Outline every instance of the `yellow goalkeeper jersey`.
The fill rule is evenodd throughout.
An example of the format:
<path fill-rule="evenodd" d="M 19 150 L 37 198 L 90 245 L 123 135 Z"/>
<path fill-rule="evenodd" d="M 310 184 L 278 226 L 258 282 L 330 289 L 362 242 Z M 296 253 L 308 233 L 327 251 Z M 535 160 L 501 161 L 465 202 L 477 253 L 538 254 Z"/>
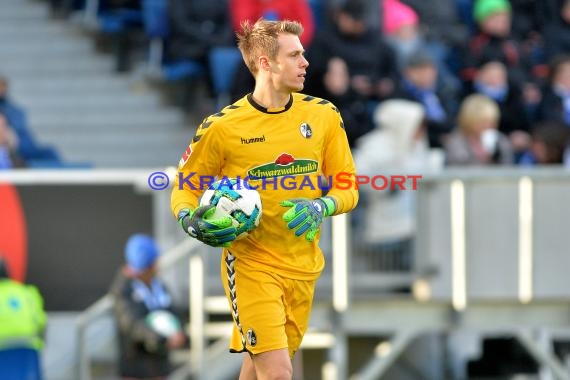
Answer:
<path fill-rule="evenodd" d="M 358 193 L 355 184 L 355 168 L 341 117 L 336 107 L 329 101 L 294 92 L 285 108 L 267 109 L 256 103 L 250 94 L 205 119 L 197 130 L 195 135 L 179 162 L 179 170 L 171 197 L 171 208 L 176 217 L 182 208 L 196 208 L 200 196 L 210 182 L 212 176 L 247 179 L 250 187 L 257 187 L 262 199 L 262 215 L 260 225 L 245 238 L 233 242 L 229 250 L 236 258 L 253 268 L 270 271 L 289 278 L 310 280 L 317 278 L 324 266 L 324 257 L 318 245 L 318 237 L 312 242 L 307 242 L 304 236 L 297 237 L 281 218 L 287 209 L 279 205 L 280 201 L 293 198 L 317 198 L 323 195 L 323 189 L 337 202 L 336 214 L 348 212 L 357 205 Z M 318 178 L 328 179 L 325 187 Z"/>

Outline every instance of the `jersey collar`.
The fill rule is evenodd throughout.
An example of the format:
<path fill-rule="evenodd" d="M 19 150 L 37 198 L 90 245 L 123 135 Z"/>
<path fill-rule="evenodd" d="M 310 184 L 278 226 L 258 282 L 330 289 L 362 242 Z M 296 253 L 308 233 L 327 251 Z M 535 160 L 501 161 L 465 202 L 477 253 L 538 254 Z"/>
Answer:
<path fill-rule="evenodd" d="M 273 114 L 281 113 L 286 111 L 291 108 L 291 107 L 293 103 L 293 96 L 291 93 L 289 101 L 287 103 L 284 107 L 276 108 L 266 108 L 256 102 L 253 98 L 252 94 L 251 93 L 247 95 L 247 99 L 250 104 L 256 109 L 264 113 Z"/>

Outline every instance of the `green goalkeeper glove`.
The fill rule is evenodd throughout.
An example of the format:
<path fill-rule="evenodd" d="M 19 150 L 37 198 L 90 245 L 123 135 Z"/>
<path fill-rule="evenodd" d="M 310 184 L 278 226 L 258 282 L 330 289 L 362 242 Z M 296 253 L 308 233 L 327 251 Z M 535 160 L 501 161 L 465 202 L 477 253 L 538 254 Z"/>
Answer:
<path fill-rule="evenodd" d="M 183 230 L 191 236 L 204 243 L 213 247 L 228 247 L 232 241 L 236 239 L 236 229 L 233 224 L 230 216 L 218 218 L 212 218 L 216 208 L 214 205 L 199 206 L 196 210 L 191 210 L 186 208 L 181 210 L 178 215 L 178 223 L 182 226 Z"/>
<path fill-rule="evenodd" d="M 288 228 L 295 231 L 295 236 L 301 236 L 306 233 L 305 238 L 307 241 L 312 242 L 319 231 L 322 222 L 324 218 L 333 214 L 336 209 L 335 201 L 329 197 L 323 197 L 314 200 L 303 198 L 299 198 L 287 200 L 280 202 L 281 206 L 290 208 L 283 214 L 283 219 L 287 224 Z"/>

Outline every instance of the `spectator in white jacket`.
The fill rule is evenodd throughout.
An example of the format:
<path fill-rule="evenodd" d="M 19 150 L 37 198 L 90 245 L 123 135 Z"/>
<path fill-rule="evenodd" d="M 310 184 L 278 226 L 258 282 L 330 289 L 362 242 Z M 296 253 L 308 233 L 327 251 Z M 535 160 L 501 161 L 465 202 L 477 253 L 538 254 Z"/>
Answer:
<path fill-rule="evenodd" d="M 374 115 L 375 129 L 358 139 L 354 155 L 358 175 L 376 176 L 383 175 L 389 179 L 391 175 L 418 175 L 430 170 L 438 169 L 443 166 L 443 152 L 439 149 L 430 149 L 426 133 L 424 108 L 421 104 L 406 100 L 395 99 L 386 101 L 378 106 Z M 366 204 L 363 210 L 364 226 L 362 238 L 368 248 L 379 254 L 386 252 L 400 252 L 404 257 L 399 269 L 408 269 L 411 264 L 411 252 L 415 227 L 414 192 L 412 188 L 412 182 L 410 178 L 405 185 L 406 190 L 398 189 L 391 190 L 389 185 L 386 190 L 376 190 L 370 185 L 361 186 L 361 195 Z M 381 181 L 377 184 L 382 185 Z"/>

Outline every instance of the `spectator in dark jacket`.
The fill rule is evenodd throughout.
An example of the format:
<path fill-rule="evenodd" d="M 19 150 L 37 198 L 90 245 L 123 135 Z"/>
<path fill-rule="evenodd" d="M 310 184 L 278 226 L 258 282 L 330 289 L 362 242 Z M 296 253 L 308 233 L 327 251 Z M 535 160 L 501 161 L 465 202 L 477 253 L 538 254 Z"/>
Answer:
<path fill-rule="evenodd" d="M 403 78 L 399 88 L 394 97 L 410 100 L 420 103 L 424 108 L 430 147 L 435 148 L 442 147 L 442 137 L 453 129 L 453 119 L 456 107 L 455 106 L 457 95 L 456 93 L 447 88 L 443 88 L 438 81 L 438 70 L 430 54 L 424 51 L 420 50 L 412 54 L 406 63 L 402 73 Z"/>
<path fill-rule="evenodd" d="M 210 49 L 217 46 L 233 46 L 233 33 L 228 12 L 228 1 L 178 0 L 169 0 L 170 35 L 168 41 L 169 57 L 173 59 L 188 59 L 201 61 L 205 63 Z"/>
<path fill-rule="evenodd" d="M 530 142 L 529 127 L 529 122 L 520 90 L 516 84 L 509 81 L 506 67 L 502 62 L 496 61 L 491 61 L 482 65 L 478 70 L 475 76 L 472 87 L 469 93 L 478 93 L 487 96 L 496 102 L 499 106 L 500 112 L 499 131 L 508 136 L 516 152 L 522 152 L 526 150 Z"/>
<path fill-rule="evenodd" d="M 554 59 L 551 65 L 549 85 L 544 89 L 542 99 L 538 111 L 538 121 L 554 121 L 561 122 L 570 128 L 570 55 L 563 55 Z"/>
<path fill-rule="evenodd" d="M 463 54 L 463 67 L 461 71 L 461 78 L 468 83 L 473 80 L 478 67 L 484 62 L 494 60 L 502 62 L 506 65 L 513 80 L 521 87 L 526 84 L 531 82 L 531 63 L 529 57 L 521 47 L 520 43 L 514 39 L 511 29 L 511 20 L 512 14 L 511 6 L 508 0 L 476 0 L 474 7 L 474 18 L 479 27 L 480 32 L 469 41 L 468 49 Z"/>
<path fill-rule="evenodd" d="M 545 25 L 543 34 L 544 36 L 544 40 L 548 42 L 545 45 L 545 55 L 547 60 L 552 60 L 557 56 L 565 53 L 570 52 L 570 0 L 565 0 L 560 9 L 558 19 Z"/>
<path fill-rule="evenodd" d="M 335 12 L 334 21 L 330 28 L 324 28 L 317 36 L 308 53 L 309 67 L 308 79 L 311 83 L 318 96 L 326 97 L 326 87 L 324 94 L 321 90 L 324 84 L 323 80 L 329 68 L 329 61 L 334 58 L 339 58 L 346 63 L 350 77 L 350 88 L 359 96 L 373 100 L 383 99 L 387 97 L 393 92 L 397 75 L 397 69 L 392 50 L 378 35 L 378 31 L 371 29 L 366 22 L 366 4 L 361 0 L 349 0 Z"/>
<path fill-rule="evenodd" d="M 380 38 L 377 31 L 370 29 L 366 22 L 366 4 L 361 0 L 349 0 L 335 12 L 333 23 L 319 32 L 307 54 L 309 63 L 307 79 L 307 93 L 332 101 L 340 110 L 343 116 L 349 142 L 352 146 L 358 137 L 372 129 L 372 104 L 391 95 L 394 91 L 397 72 L 392 50 Z"/>
<path fill-rule="evenodd" d="M 149 318 L 152 313 L 158 311 L 169 311 L 171 316 L 173 311 L 171 296 L 163 283 L 156 275 L 156 262 L 158 255 L 158 249 L 153 239 L 147 235 L 137 234 L 130 237 L 126 245 L 125 252 L 126 263 L 112 284 L 111 293 L 114 298 L 114 308 L 120 339 L 120 375 L 125 378 L 134 379 L 165 378 L 171 370 L 168 354 L 170 350 L 180 348 L 186 343 L 186 337 L 181 329 L 167 336 L 153 326 Z"/>

